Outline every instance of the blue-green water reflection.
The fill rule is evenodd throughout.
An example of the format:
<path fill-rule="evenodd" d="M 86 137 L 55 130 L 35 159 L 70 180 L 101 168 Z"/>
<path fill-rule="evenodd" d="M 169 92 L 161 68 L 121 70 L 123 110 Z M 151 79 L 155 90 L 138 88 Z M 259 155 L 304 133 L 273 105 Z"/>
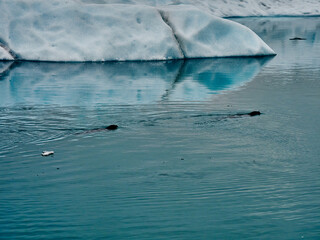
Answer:
<path fill-rule="evenodd" d="M 87 64 L 28 63 L 0 63 L 0 239 L 289 239 L 317 239 L 320 235 L 320 165 L 319 161 L 320 151 L 320 103 L 319 18 L 242 18 L 236 20 L 250 26 L 279 54 L 271 59 L 213 59 L 171 62 Z M 119 124 L 118 130 L 91 132 L 86 130 L 102 127 L 110 124 Z M 237 114 L 254 110 L 262 111 L 262 116 L 231 117 Z M 54 157 L 41 157 L 42 150 L 55 150 Z M 292 42 L 289 38 L 297 36 L 308 40 Z"/>
<path fill-rule="evenodd" d="M 128 62 L 96 63 L 39 63 L 31 62 L 9 63 L 2 63 L 0 77 L 0 106 L 34 105 L 41 104 L 67 106 L 93 106 L 97 104 L 148 104 L 163 101 L 203 101 L 210 100 L 211 95 L 222 91 L 235 89 L 252 80 L 269 58 L 233 58 L 228 59 L 216 59 L 194 60 L 162 62 Z"/>

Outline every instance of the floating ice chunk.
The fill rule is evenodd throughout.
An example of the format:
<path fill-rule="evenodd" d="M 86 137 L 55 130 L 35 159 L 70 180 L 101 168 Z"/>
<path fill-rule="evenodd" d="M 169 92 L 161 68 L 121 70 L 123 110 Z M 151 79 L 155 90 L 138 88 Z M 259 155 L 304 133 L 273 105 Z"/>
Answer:
<path fill-rule="evenodd" d="M 54 0 L 48 1 L 31 0 L 27 3 L 22 0 L 1 0 L 0 5 L 0 43 L 4 42 L 14 54 L 14 58 L 18 60 L 53 61 L 87 61 L 160 60 L 205 57 L 246 56 L 269 55 L 274 53 L 257 35 L 247 28 L 234 22 L 216 17 L 209 13 L 189 5 L 176 5 L 159 8 L 142 5 L 118 4 L 86 4 L 75 0 L 65 1 Z M 0 51 L 0 60 L 9 60 L 8 50 L 3 47 Z"/>
<path fill-rule="evenodd" d="M 41 155 L 44 156 L 49 156 L 54 154 L 54 151 L 43 151 Z"/>

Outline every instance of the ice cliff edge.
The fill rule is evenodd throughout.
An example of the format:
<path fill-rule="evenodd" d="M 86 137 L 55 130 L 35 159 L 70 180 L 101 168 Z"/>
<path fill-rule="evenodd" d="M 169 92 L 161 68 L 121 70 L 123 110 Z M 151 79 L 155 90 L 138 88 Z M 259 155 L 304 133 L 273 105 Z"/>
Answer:
<path fill-rule="evenodd" d="M 248 28 L 240 24 L 214 16 L 210 13 L 189 5 L 175 5 L 156 8 L 142 5 L 116 4 L 87 4 L 74 1 L 62 1 L 56 0 L 50 1 L 32 0 L 28 1 L 12 0 L 2 0 L 0 4 L 2 11 L 0 18 L 0 60 L 60 61 L 80 62 L 89 61 L 161 60 L 191 58 L 275 55 L 274 51 L 253 32 Z"/>

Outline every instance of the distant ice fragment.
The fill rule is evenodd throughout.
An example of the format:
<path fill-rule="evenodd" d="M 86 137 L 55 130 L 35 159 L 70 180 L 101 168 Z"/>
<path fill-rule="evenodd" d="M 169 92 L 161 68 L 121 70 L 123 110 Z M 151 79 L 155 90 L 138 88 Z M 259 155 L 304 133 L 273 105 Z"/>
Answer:
<path fill-rule="evenodd" d="M 44 156 L 49 156 L 54 154 L 54 151 L 43 151 L 41 155 Z"/>

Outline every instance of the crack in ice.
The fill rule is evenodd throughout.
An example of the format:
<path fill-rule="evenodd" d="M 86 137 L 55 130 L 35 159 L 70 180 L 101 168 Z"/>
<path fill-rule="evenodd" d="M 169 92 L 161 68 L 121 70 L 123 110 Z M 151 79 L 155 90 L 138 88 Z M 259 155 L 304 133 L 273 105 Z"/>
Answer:
<path fill-rule="evenodd" d="M 182 42 L 176 34 L 175 31 L 174 27 L 172 25 L 168 19 L 165 15 L 164 12 L 158 9 L 158 11 L 164 23 L 170 28 L 174 38 L 176 41 L 180 51 L 183 56 L 183 58 L 186 58 L 186 56 L 183 44 Z"/>
<path fill-rule="evenodd" d="M 4 40 L 0 38 L 0 47 L 4 49 L 13 59 L 13 60 L 17 60 L 18 58 L 17 54 L 11 49 L 10 49 Z"/>

